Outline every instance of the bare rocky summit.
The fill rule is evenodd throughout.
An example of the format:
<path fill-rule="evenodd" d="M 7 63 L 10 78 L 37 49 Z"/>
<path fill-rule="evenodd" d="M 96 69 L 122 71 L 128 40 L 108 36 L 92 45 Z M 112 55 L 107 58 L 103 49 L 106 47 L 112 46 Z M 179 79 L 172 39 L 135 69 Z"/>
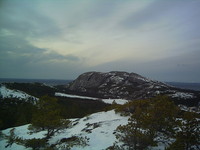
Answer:
<path fill-rule="evenodd" d="M 78 78 L 69 84 L 67 86 L 67 91 L 71 93 L 82 95 L 93 96 L 101 98 L 121 98 L 130 100 L 139 99 L 143 99 L 153 97 L 160 94 L 164 94 L 169 96 L 177 102 L 180 103 L 186 103 L 194 105 L 198 105 L 200 98 L 200 93 L 196 91 L 190 90 L 181 89 L 173 87 L 162 82 L 151 80 L 135 73 L 131 73 L 123 72 L 112 71 L 112 72 L 103 73 L 101 72 L 89 72 L 81 74 Z"/>

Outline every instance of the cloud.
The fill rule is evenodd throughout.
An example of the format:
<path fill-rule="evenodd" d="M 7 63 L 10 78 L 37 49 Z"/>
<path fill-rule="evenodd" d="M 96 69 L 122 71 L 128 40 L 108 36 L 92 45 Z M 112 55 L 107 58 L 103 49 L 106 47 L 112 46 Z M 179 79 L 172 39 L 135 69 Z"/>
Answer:
<path fill-rule="evenodd" d="M 64 78 L 63 76 L 68 72 L 75 70 L 76 73 L 79 68 L 80 71 L 81 64 L 81 60 L 79 57 L 72 55 L 62 55 L 55 52 L 47 49 L 43 49 L 36 47 L 32 45 L 27 41 L 19 37 L 13 36 L 7 36 L 3 38 L 0 38 L 0 66 L 1 70 L 0 77 L 5 77 L 10 78 L 8 77 L 23 78 Z M 70 73 L 71 75 L 65 75 L 72 79 L 72 74 L 77 74 L 75 73 Z"/>
<path fill-rule="evenodd" d="M 123 1 L 119 0 L 111 1 L 104 0 L 98 1 L 89 0 L 85 1 L 41 1 L 37 0 L 33 1 L 3 0 L 0 5 L 0 67 L 3 72 L 0 76 L 4 77 L 21 76 L 34 77 L 34 75 L 38 77 L 53 76 L 60 78 L 65 78 L 74 76 L 85 71 L 95 70 L 99 71 L 122 70 L 150 75 L 150 77 L 157 77 L 162 80 L 167 79 L 172 80 L 173 78 L 179 80 L 178 75 L 186 74 L 189 76 L 188 72 L 199 75 L 198 69 L 199 61 L 199 57 L 198 53 L 200 45 L 200 35 L 198 31 L 200 24 L 199 18 L 200 10 L 200 2 L 195 0 L 190 1 L 186 0 L 162 1 L 158 0 L 146 1 Z"/>
<path fill-rule="evenodd" d="M 200 12 L 198 8 L 200 5 L 200 3 L 194 0 L 192 1 L 183 0 L 167 1 L 163 1 L 155 0 L 157 1 L 152 1 L 146 5 L 142 8 L 137 11 L 134 11 L 126 16 L 121 22 L 120 24 L 125 28 L 123 29 L 132 29 L 136 30 L 141 28 L 144 26 L 149 26 L 154 25 L 158 27 L 159 27 L 160 23 L 162 26 L 164 22 L 166 24 L 170 27 L 172 25 L 181 25 L 178 23 L 183 22 L 181 23 L 186 23 L 187 19 L 189 19 L 192 21 L 199 22 L 199 21 L 195 19 L 199 13 Z M 191 17 L 196 17 L 194 18 L 189 18 Z"/>
<path fill-rule="evenodd" d="M 40 12 L 37 6 L 37 1 L 27 1 L 19 1 L 13 0 L 15 1 L 11 1 L 7 0 L 9 1 L 3 1 L 3 3 L 0 7 L 0 16 L 1 20 L 0 25 L 1 30 L 5 30 L 8 31 L 13 34 L 26 38 L 50 38 L 56 37 L 61 35 L 62 33 L 56 23 L 48 17 L 41 13 Z"/>
<path fill-rule="evenodd" d="M 125 59 L 114 61 L 103 64 L 93 67 L 90 68 L 90 70 L 101 71 L 106 72 L 112 70 L 117 70 L 121 71 L 134 72 L 140 74 L 149 78 L 161 81 L 166 81 L 187 82 L 200 82 L 199 78 L 200 74 L 200 61 L 199 57 L 200 55 L 200 51 L 198 50 L 194 50 L 196 51 L 188 51 L 180 55 L 176 55 L 162 59 L 150 61 L 142 61 L 138 62 L 137 60 Z"/>
<path fill-rule="evenodd" d="M 81 60 L 77 57 L 73 55 L 63 55 L 59 54 L 54 51 L 51 51 L 47 49 L 43 49 L 36 47 L 32 45 L 27 41 L 18 37 L 13 36 L 9 36 L 1 39 L 0 40 L 0 49 L 2 49 L 2 51 L 0 51 L 0 56 L 1 60 L 7 59 L 8 60 L 12 58 L 13 58 L 12 61 L 14 61 L 14 58 L 19 60 L 22 59 L 27 60 L 27 64 L 29 62 L 38 62 L 54 60 L 63 61 L 61 60 L 72 61 L 77 61 Z"/>

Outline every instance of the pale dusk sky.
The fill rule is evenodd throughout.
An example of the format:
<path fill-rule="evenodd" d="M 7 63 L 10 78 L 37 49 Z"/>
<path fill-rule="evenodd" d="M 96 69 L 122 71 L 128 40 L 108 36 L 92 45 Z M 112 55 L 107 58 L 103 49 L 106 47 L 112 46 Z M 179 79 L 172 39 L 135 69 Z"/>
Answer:
<path fill-rule="evenodd" d="M 0 78 L 13 78 L 74 79 L 82 73 L 90 71 L 98 71 L 102 72 L 115 71 L 119 71 L 134 72 L 153 79 L 161 81 L 194 82 L 200 82 L 200 0 L 100 0 L 5 0 L 0 0 Z"/>

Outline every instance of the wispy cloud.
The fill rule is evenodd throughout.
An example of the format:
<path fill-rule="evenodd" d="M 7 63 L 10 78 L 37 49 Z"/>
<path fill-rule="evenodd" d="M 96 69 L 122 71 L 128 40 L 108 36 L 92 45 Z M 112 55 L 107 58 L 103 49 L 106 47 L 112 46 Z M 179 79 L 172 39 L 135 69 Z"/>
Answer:
<path fill-rule="evenodd" d="M 63 73 L 62 78 L 67 78 L 67 74 L 73 71 L 75 75 L 70 74 L 69 78 L 73 77 L 82 71 L 96 70 L 125 70 L 131 72 L 135 72 L 149 74 L 162 74 L 161 80 L 167 80 L 167 76 L 164 76 L 162 72 L 170 72 L 173 74 L 183 75 L 183 73 L 178 73 L 173 66 L 177 66 L 182 72 L 191 72 L 191 68 L 195 68 L 192 72 L 196 74 L 196 80 L 199 80 L 200 68 L 198 68 L 200 56 L 192 55 L 199 53 L 200 41 L 200 34 L 198 31 L 200 24 L 199 18 L 200 16 L 200 2 L 196 0 L 184 0 L 162 1 L 158 0 L 144 1 L 134 0 L 136 1 L 123 1 L 119 0 L 111 1 L 104 0 L 98 1 L 89 0 L 85 1 L 32 1 L 2 0 L 0 6 L 0 62 L 0 66 L 3 71 L 2 77 L 13 76 L 18 69 L 18 76 L 25 74 L 30 77 L 31 72 L 35 74 L 36 70 L 46 76 L 50 77 L 51 73 L 56 77 L 55 71 L 68 70 Z M 48 69 L 47 73 L 43 72 L 44 68 Z M 162 64 L 162 67 L 157 66 L 156 64 Z M 180 62 L 174 61 L 179 59 Z M 175 65 L 177 64 L 185 64 L 183 65 Z M 40 76 L 38 72 L 37 76 Z"/>

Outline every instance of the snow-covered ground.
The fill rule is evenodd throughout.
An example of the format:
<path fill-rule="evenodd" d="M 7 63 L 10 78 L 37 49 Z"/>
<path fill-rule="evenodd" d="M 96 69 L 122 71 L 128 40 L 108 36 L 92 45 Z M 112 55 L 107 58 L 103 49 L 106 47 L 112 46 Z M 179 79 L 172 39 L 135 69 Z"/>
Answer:
<path fill-rule="evenodd" d="M 89 139 L 88 146 L 84 147 L 74 147 L 71 149 L 76 150 L 101 150 L 113 145 L 113 144 L 116 140 L 114 133 L 114 130 L 120 125 L 124 125 L 128 123 L 128 117 L 120 116 L 120 114 L 116 114 L 114 110 L 110 110 L 112 111 L 102 112 L 96 113 L 85 117 L 80 119 L 71 119 L 72 125 L 70 128 L 63 129 L 63 130 L 56 134 L 49 140 L 49 144 L 54 144 L 58 143 L 61 139 L 66 138 L 68 138 L 74 136 L 79 136 L 86 137 Z M 39 138 L 43 138 L 46 132 L 42 131 L 38 133 L 34 133 L 30 134 L 30 132 L 28 129 L 29 125 L 26 125 L 18 127 L 15 128 L 15 132 L 16 136 L 25 139 Z M 21 145 L 14 144 L 5 148 L 7 144 L 7 139 L 6 141 L 4 138 L 0 140 L 0 149 L 11 150 L 26 150 L 29 148 L 26 148 Z M 5 135 L 9 135 L 11 128 L 8 129 L 4 130 L 1 132 Z"/>
<path fill-rule="evenodd" d="M 54 144 L 58 142 L 63 138 L 67 138 L 72 136 L 74 135 L 81 136 L 89 138 L 89 146 L 83 147 L 75 147 L 71 149 L 78 150 L 98 150 L 105 149 L 113 144 L 116 140 L 115 135 L 113 134 L 115 129 L 120 125 L 124 125 L 128 123 L 128 117 L 123 117 L 118 114 L 115 114 L 114 110 L 112 110 L 107 112 L 102 112 L 96 113 L 86 117 L 79 119 L 73 121 L 72 124 L 75 124 L 72 128 L 64 130 L 63 133 L 60 133 L 51 138 L 49 141 L 50 144 Z"/>
<path fill-rule="evenodd" d="M 30 98 L 35 100 L 39 99 L 26 93 L 22 91 L 17 90 L 13 90 L 6 88 L 8 87 L 2 86 L 0 84 L 0 96 L 3 98 L 17 98 L 23 100 L 21 99 L 26 99 L 26 100 Z"/>
<path fill-rule="evenodd" d="M 173 98 L 178 98 L 189 99 L 194 98 L 194 94 L 192 93 L 186 93 L 180 92 L 176 92 L 176 93 L 169 95 Z"/>
<path fill-rule="evenodd" d="M 48 144 L 50 145 L 55 144 L 56 146 L 59 150 L 63 150 L 63 145 L 65 148 L 66 144 L 67 143 L 60 143 L 61 140 L 70 138 L 74 136 L 81 137 L 86 137 L 88 140 L 88 145 L 84 147 L 76 146 L 75 146 L 70 149 L 75 150 L 104 150 L 110 146 L 112 146 L 117 140 L 115 136 L 115 132 L 116 128 L 120 125 L 126 125 L 128 122 L 128 117 L 122 116 L 114 111 L 115 110 L 109 110 L 111 111 L 104 112 L 100 112 L 89 115 L 85 117 L 81 118 L 70 119 L 71 123 L 69 127 L 63 129 L 58 132 L 52 137 L 49 139 Z M 44 138 L 46 133 L 48 133 L 46 131 L 36 132 L 38 133 L 33 133 L 28 129 L 30 124 L 29 124 L 21 126 L 17 127 L 16 126 L 14 132 L 17 138 L 18 137 L 24 139 L 31 139 L 35 138 L 37 139 Z M 5 137 L 10 135 L 10 131 L 14 128 L 10 128 L 2 131 L 2 136 L 0 136 L 0 150 L 32 150 L 29 148 L 27 148 L 21 145 L 14 143 L 12 145 L 8 146 L 8 142 L 6 138 Z M 166 146 L 163 142 L 159 142 L 157 146 L 153 147 L 149 147 L 149 149 L 154 150 L 164 150 Z M 161 136 L 157 137 L 162 139 L 162 135 L 159 135 Z M 168 142 L 169 142 L 167 138 L 166 144 Z M 169 139 L 172 141 L 175 139 Z"/>
<path fill-rule="evenodd" d="M 184 105 L 180 105 L 182 104 L 178 105 L 181 110 L 189 112 L 194 112 L 200 114 L 200 106 L 198 107 L 188 107 Z"/>
<path fill-rule="evenodd" d="M 24 139 L 29 139 L 38 138 L 36 139 L 44 138 L 46 133 L 46 131 L 42 131 L 37 133 L 31 134 L 29 130 L 28 129 L 28 128 L 30 124 L 26 124 L 28 125 L 18 126 L 20 127 L 15 127 L 14 132 L 16 136 L 21 138 Z M 24 146 L 16 144 L 16 143 L 11 144 L 13 145 L 7 146 L 7 144 L 8 144 L 6 139 L 5 136 L 9 136 L 10 134 L 10 130 L 14 129 L 13 128 L 9 128 L 7 129 L 2 131 L 3 137 L 0 137 L 0 150 L 5 150 L 3 149 L 8 150 L 31 150 L 31 148 L 25 148 Z"/>
<path fill-rule="evenodd" d="M 122 105 L 128 102 L 128 100 L 122 99 L 103 99 L 91 97 L 81 96 L 68 94 L 56 92 L 55 95 L 56 96 L 66 97 L 73 98 L 85 99 L 94 100 L 99 100 L 105 102 L 103 103 L 112 104 L 114 102 L 118 104 Z"/>

